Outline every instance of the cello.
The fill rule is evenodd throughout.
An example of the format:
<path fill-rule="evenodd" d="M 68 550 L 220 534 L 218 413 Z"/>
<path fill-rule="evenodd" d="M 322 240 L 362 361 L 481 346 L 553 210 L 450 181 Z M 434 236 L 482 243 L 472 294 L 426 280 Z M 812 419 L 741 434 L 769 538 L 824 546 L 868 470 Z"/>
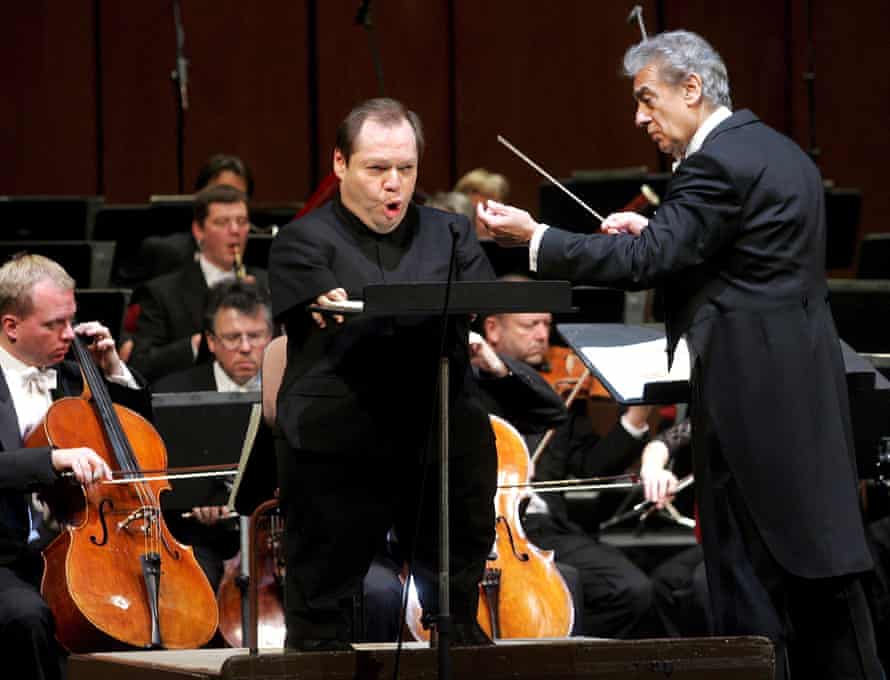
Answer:
<path fill-rule="evenodd" d="M 490 419 L 496 441 L 498 460 L 498 490 L 495 497 L 496 519 L 496 539 L 492 554 L 487 561 L 480 588 L 477 622 L 492 639 L 566 637 L 570 635 L 574 621 L 574 610 L 571 595 L 555 564 L 553 551 L 543 551 L 528 540 L 521 525 L 520 503 L 528 492 L 526 485 L 530 477 L 529 452 L 519 432 L 505 420 L 491 414 Z M 428 640 L 430 634 L 420 626 L 420 606 L 412 581 L 405 621 L 410 631 L 417 640 Z"/>
<path fill-rule="evenodd" d="M 177 649 L 198 647 L 209 641 L 218 626 L 214 594 L 191 549 L 177 542 L 167 528 L 161 515 L 160 493 L 171 488 L 167 480 L 145 480 L 142 470 L 166 470 L 166 451 L 160 436 L 150 423 L 135 412 L 112 403 L 100 370 L 79 338 L 75 337 L 71 345 L 86 382 L 83 395 L 54 401 L 40 425 L 27 437 L 27 447 L 48 446 L 54 448 L 90 447 L 109 464 L 115 479 L 69 490 L 53 489 L 46 499 L 64 524 L 63 530 L 44 551 L 45 568 L 40 591 L 54 613 L 57 640 L 71 652 L 97 651 L 124 646 Z"/>

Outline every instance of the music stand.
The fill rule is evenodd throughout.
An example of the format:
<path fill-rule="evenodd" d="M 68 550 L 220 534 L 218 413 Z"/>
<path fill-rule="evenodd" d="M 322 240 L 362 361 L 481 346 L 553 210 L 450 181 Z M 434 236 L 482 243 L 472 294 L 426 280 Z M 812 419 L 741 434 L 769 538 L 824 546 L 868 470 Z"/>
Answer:
<path fill-rule="evenodd" d="M 571 289 L 568 281 L 491 281 L 475 282 L 459 281 L 451 284 L 430 282 L 403 284 L 374 284 L 365 286 L 363 314 L 371 316 L 442 315 L 454 316 L 481 313 L 510 313 L 550 311 L 565 312 L 571 311 Z M 439 611 L 436 622 L 438 638 L 439 678 L 443 680 L 450 676 L 450 664 L 448 659 L 451 630 L 450 599 L 448 468 L 449 387 L 448 383 L 449 363 L 446 351 L 439 361 L 439 462 L 440 466 L 439 599 Z"/>

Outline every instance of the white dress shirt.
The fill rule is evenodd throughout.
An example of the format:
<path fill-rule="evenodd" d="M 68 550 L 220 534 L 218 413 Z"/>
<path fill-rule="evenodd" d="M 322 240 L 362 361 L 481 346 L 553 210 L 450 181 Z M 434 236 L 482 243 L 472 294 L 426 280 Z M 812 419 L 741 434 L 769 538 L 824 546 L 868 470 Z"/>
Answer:
<path fill-rule="evenodd" d="M 203 274 L 206 283 L 209 288 L 222 281 L 234 279 L 235 275 L 234 270 L 225 270 L 220 268 L 205 258 L 203 254 L 199 254 L 198 262 Z"/>
<path fill-rule="evenodd" d="M 236 383 L 223 369 L 217 361 L 213 361 L 213 372 L 217 390 L 219 392 L 249 392 L 260 391 L 260 372 L 243 385 Z"/>

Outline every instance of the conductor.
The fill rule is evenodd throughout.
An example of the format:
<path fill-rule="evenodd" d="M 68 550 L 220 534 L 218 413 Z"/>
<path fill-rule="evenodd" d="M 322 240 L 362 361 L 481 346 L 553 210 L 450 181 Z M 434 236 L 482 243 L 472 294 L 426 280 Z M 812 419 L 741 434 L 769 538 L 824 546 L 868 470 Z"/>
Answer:
<path fill-rule="evenodd" d="M 656 36 L 629 49 L 624 58 L 624 74 L 633 79 L 637 126 L 678 163 L 662 204 L 652 220 L 629 212 L 610 215 L 601 225 L 605 234 L 579 235 L 539 225 L 524 211 L 490 202 L 479 212 L 495 238 L 506 244 L 530 243 L 530 266 L 544 276 L 630 288 L 663 286 L 669 352 L 685 334 L 692 356 L 692 441 L 705 562 L 717 634 L 766 634 L 776 643 L 777 678 L 883 678 L 859 574 L 872 568 L 858 506 L 857 484 L 844 365 L 828 301 L 824 267 L 826 230 L 823 187 L 817 168 L 795 143 L 765 125 L 750 110 L 732 112 L 726 67 L 717 52 L 698 35 L 678 30 Z"/>

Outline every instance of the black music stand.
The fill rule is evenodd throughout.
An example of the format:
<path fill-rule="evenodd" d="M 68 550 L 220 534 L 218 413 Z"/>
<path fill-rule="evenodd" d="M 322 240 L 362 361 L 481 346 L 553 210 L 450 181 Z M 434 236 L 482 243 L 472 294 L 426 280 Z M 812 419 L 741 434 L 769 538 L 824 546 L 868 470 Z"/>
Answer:
<path fill-rule="evenodd" d="M 372 316 L 439 315 L 455 316 L 482 313 L 510 313 L 547 311 L 558 312 L 572 312 L 570 283 L 566 281 L 534 281 L 528 282 L 504 281 L 462 282 L 444 283 L 375 284 L 365 286 L 363 314 Z M 440 558 L 439 573 L 439 611 L 436 622 L 438 637 L 439 679 L 444 680 L 450 676 L 449 645 L 451 632 L 450 595 L 449 533 L 448 426 L 449 363 L 447 353 L 439 359 L 439 404 L 440 522 L 439 545 Z"/>

